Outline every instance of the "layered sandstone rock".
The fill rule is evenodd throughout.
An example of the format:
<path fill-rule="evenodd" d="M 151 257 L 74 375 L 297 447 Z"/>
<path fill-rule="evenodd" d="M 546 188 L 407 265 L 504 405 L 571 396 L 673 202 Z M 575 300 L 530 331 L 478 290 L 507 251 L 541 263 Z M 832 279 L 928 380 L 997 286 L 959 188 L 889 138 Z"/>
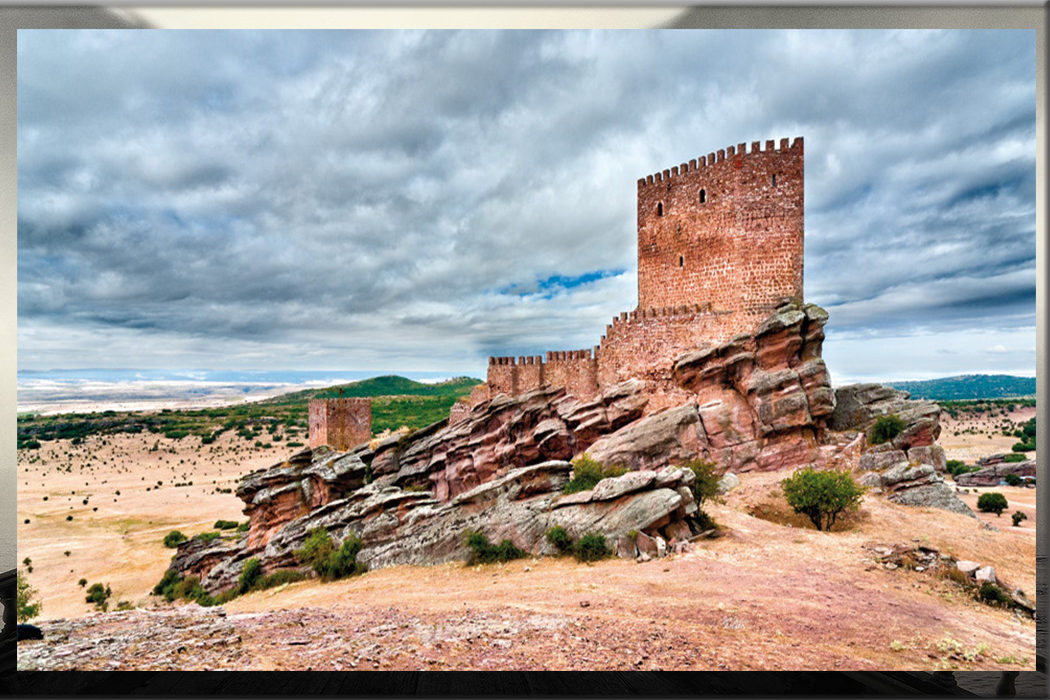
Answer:
<path fill-rule="evenodd" d="M 246 536 L 234 541 L 192 542 L 181 545 L 172 565 L 179 572 L 200 576 L 202 585 L 212 593 L 234 586 L 247 558 L 259 558 L 265 572 L 286 568 L 302 568 L 296 554 L 312 528 L 325 528 L 337 542 L 354 533 L 364 543 L 357 559 L 373 569 L 398 564 L 431 564 L 465 559 L 468 553 L 463 534 L 469 530 L 480 530 L 493 542 L 508 539 L 533 554 L 555 554 L 544 535 L 554 524 L 564 527 L 573 539 L 595 531 L 605 535 L 611 547 L 627 556 L 635 556 L 634 539 L 636 532 L 671 543 L 682 542 L 698 533 L 694 516 L 697 510 L 688 486 L 695 476 L 687 469 L 667 467 L 659 471 L 634 472 L 600 482 L 593 490 L 564 496 L 561 491 L 573 468 L 566 461 L 548 461 L 515 469 L 442 503 L 427 493 L 373 482 L 268 530 L 265 543 Z M 283 480 L 287 468 L 280 465 L 271 470 L 274 480 Z M 318 464 L 332 464 L 332 455 L 323 453 L 317 456 Z M 264 483 L 269 479 L 265 472 L 252 478 Z M 246 489 L 240 492 L 248 499 L 254 493 Z"/>
<path fill-rule="evenodd" d="M 957 485 L 964 486 L 998 486 L 1008 474 L 1014 474 L 1020 477 L 1036 477 L 1036 461 L 1026 460 L 1021 462 L 996 462 L 977 471 L 958 475 L 954 478 Z"/>

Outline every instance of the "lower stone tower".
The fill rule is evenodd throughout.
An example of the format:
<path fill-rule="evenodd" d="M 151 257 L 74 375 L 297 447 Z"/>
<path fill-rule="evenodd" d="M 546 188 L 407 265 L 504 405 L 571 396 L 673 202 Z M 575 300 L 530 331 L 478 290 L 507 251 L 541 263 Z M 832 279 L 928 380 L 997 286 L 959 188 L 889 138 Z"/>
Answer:
<path fill-rule="evenodd" d="M 309 447 L 314 448 L 326 444 L 336 450 L 344 451 L 369 441 L 372 435 L 371 424 L 371 400 L 367 398 L 339 398 L 335 399 L 310 399 L 308 408 L 309 422 Z"/>

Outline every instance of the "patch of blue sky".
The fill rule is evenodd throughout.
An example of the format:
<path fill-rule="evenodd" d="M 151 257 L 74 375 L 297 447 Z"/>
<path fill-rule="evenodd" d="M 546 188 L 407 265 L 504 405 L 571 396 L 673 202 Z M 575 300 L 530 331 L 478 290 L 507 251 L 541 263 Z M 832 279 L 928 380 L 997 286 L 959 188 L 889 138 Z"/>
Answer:
<path fill-rule="evenodd" d="M 587 272 L 576 276 L 554 275 L 538 280 L 534 284 L 526 285 L 513 284 L 499 289 L 498 293 L 526 297 L 534 296 L 545 299 L 550 299 L 572 289 L 587 285 L 603 279 L 616 277 L 627 273 L 626 267 L 616 269 L 596 270 Z"/>

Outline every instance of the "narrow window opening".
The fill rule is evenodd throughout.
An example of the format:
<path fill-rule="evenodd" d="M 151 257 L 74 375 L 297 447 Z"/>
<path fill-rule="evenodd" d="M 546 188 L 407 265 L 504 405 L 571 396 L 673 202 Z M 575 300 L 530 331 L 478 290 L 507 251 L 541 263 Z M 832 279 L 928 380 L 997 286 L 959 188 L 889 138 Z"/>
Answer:
<path fill-rule="evenodd" d="M 679 267 L 682 268 L 684 267 L 684 256 L 679 255 Z"/>
<path fill-rule="evenodd" d="M 705 189 L 701 189 L 699 195 L 699 202 L 702 204 L 706 202 L 706 191 Z"/>
<path fill-rule="evenodd" d="M 663 216 L 663 203 L 659 201 L 657 208 L 657 216 Z"/>
<path fill-rule="evenodd" d="M 775 187 L 777 183 L 777 178 L 776 174 L 772 174 L 772 186 L 774 186 Z"/>

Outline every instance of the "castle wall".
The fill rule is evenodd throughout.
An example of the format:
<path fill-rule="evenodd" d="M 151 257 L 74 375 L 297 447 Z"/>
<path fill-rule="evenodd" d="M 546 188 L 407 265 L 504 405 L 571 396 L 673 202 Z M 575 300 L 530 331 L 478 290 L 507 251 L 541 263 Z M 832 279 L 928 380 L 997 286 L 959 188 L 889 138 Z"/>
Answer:
<path fill-rule="evenodd" d="M 345 450 L 369 441 L 371 437 L 371 400 L 367 398 L 341 398 L 337 399 L 315 399 L 308 402 L 309 447 L 313 448 L 322 445 L 327 445 L 337 450 Z"/>
<path fill-rule="evenodd" d="M 638 309 L 709 303 L 714 311 L 742 311 L 761 315 L 772 311 L 785 297 L 801 302 L 803 261 L 803 141 L 797 138 L 789 148 L 787 139 L 781 139 L 779 150 L 768 140 L 763 150 L 759 142 L 753 142 L 749 153 L 742 143 L 638 181 Z"/>
<path fill-rule="evenodd" d="M 664 371 L 671 367 L 675 359 L 685 351 L 705 345 L 722 343 L 735 335 L 751 331 L 762 318 L 740 312 L 714 312 L 697 305 L 629 312 L 623 314 L 608 325 L 598 353 L 598 386 L 609 386 L 633 377 L 642 377 L 654 371 Z"/>

